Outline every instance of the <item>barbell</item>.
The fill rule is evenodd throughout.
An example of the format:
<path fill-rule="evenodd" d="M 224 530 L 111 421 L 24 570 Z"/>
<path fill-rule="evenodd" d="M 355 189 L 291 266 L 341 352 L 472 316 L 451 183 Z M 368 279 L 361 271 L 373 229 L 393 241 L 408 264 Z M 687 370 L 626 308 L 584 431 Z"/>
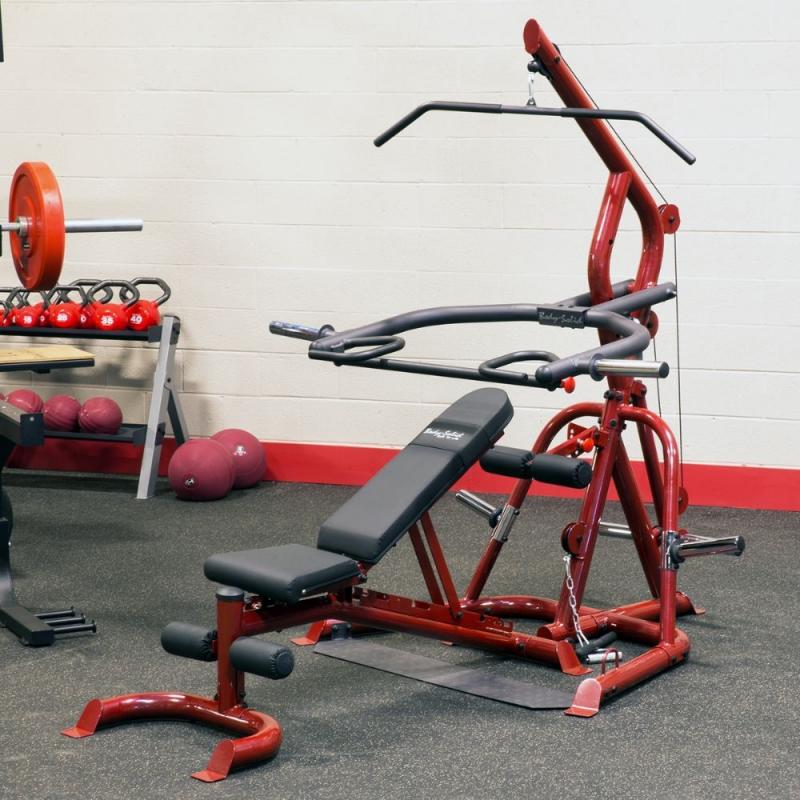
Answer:
<path fill-rule="evenodd" d="M 12 257 L 20 283 L 28 290 L 49 290 L 58 283 L 64 259 L 66 233 L 142 231 L 143 221 L 139 219 L 65 219 L 63 201 L 56 177 L 48 165 L 42 162 L 23 162 L 17 169 L 12 179 L 9 202 L 9 222 L 0 222 L 0 231 L 9 232 Z"/>

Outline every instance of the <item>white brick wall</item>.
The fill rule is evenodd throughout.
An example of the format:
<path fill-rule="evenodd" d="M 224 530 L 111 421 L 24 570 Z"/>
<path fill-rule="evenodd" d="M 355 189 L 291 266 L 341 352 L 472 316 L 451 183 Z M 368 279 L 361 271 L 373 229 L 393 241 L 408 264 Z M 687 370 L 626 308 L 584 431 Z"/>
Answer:
<path fill-rule="evenodd" d="M 144 215 L 143 235 L 76 237 L 69 242 L 66 276 L 160 274 L 175 287 L 170 306 L 186 323 L 180 363 L 186 413 L 196 434 L 238 424 L 266 439 L 399 445 L 439 409 L 474 384 L 309 363 L 302 344 L 266 335 L 271 317 L 346 327 L 414 307 L 454 303 L 548 301 L 583 290 L 587 247 L 606 175 L 572 122 L 433 115 L 380 151 L 371 138 L 420 101 L 439 98 L 524 102 L 527 88 L 521 26 L 534 13 L 602 106 L 635 108 L 651 114 L 699 156 L 691 169 L 634 126 L 619 126 L 662 189 L 683 211 L 679 237 L 685 451 L 688 461 L 800 467 L 800 333 L 798 253 L 800 238 L 800 7 L 786 0 L 760 3 L 678 0 L 668 6 L 637 2 L 448 2 L 437 0 L 150 2 L 142 0 L 3 2 L 6 63 L 0 66 L 0 173 L 6 180 L 20 160 L 46 159 L 60 176 L 69 214 Z M 563 353 L 592 342 L 591 335 L 508 325 L 469 330 L 434 330 L 410 337 L 406 353 L 470 363 L 512 349 L 541 346 Z M 102 391 L 120 399 L 128 416 L 142 418 L 151 356 L 117 347 L 97 347 L 99 366 L 92 372 L 27 380 L 47 395 L 76 380 L 79 397 Z M 518 412 L 508 440 L 527 445 L 548 413 L 566 402 L 564 394 L 513 389 Z M 628 214 L 615 258 L 615 277 L 632 275 L 638 243 Z M 662 307 L 658 354 L 675 365 L 675 308 Z M 673 424 L 678 407 L 674 376 L 661 386 L 665 413 Z M 583 378 L 574 398 L 598 398 L 602 388 Z M 540 85 L 541 102 L 555 102 L 552 92 Z M 4 282 L 11 282 L 9 256 L 4 255 Z"/>

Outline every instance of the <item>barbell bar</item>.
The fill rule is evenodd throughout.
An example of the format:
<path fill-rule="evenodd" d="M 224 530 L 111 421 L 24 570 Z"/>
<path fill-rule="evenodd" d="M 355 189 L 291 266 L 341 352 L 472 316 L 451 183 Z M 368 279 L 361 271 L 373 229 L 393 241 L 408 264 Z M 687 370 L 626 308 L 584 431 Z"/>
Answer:
<path fill-rule="evenodd" d="M 65 220 L 64 225 L 65 233 L 121 232 L 126 231 L 142 231 L 144 223 L 141 219 L 99 219 L 83 219 Z M 20 237 L 25 238 L 30 225 L 29 220 L 20 218 L 15 222 L 0 222 L 0 231 L 17 233 Z"/>
<path fill-rule="evenodd" d="M 64 259 L 66 233 L 80 233 L 138 231 L 143 230 L 143 221 L 139 219 L 83 219 L 65 220 L 63 201 L 56 177 L 48 165 L 42 162 L 24 162 L 17 168 L 12 179 L 9 203 L 9 221 L 0 223 L 0 231 L 10 233 L 11 253 L 20 282 L 27 290 L 49 290 L 58 283 Z"/>

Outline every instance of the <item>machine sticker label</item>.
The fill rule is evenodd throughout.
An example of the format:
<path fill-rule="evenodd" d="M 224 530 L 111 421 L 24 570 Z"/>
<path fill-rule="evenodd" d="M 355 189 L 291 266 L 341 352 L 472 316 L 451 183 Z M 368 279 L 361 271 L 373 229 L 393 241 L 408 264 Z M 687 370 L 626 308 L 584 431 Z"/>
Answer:
<path fill-rule="evenodd" d="M 573 309 L 564 307 L 552 306 L 538 306 L 538 320 L 540 324 L 547 325 L 574 328 L 581 328 L 585 327 L 583 309 Z"/>
<path fill-rule="evenodd" d="M 429 435 L 439 439 L 458 441 L 464 436 L 464 432 L 452 430 L 445 430 L 429 427 L 423 431 L 423 435 Z"/>

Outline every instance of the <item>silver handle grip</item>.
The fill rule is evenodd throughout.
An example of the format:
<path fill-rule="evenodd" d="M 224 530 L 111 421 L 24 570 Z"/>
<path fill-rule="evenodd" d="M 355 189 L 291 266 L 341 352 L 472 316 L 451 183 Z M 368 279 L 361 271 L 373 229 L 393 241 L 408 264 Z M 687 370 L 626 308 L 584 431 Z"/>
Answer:
<path fill-rule="evenodd" d="M 596 381 L 608 376 L 614 376 L 664 378 L 669 374 L 669 366 L 667 362 L 647 361 L 628 359 L 606 359 L 600 358 L 593 361 L 591 367 L 591 375 Z"/>
<path fill-rule="evenodd" d="M 589 654 L 586 658 L 586 662 L 589 664 L 602 664 L 603 662 L 612 663 L 617 663 L 623 660 L 623 653 L 617 650 L 614 650 L 609 652 L 603 651 Z"/>
<path fill-rule="evenodd" d="M 599 535 L 614 538 L 630 540 L 633 537 L 629 526 L 620 523 L 608 522 L 601 519 L 599 523 L 598 530 Z"/>
<path fill-rule="evenodd" d="M 743 554 L 745 547 L 745 539 L 740 536 L 729 536 L 731 537 L 710 538 L 700 537 L 687 541 L 676 540 L 671 546 L 670 553 L 674 563 L 682 563 L 686 558 L 711 555 L 724 554 L 737 557 Z"/>
<path fill-rule="evenodd" d="M 488 502 L 466 490 L 461 490 L 456 493 L 456 499 L 464 505 L 481 515 L 490 520 L 497 514 L 497 509 Z"/>

